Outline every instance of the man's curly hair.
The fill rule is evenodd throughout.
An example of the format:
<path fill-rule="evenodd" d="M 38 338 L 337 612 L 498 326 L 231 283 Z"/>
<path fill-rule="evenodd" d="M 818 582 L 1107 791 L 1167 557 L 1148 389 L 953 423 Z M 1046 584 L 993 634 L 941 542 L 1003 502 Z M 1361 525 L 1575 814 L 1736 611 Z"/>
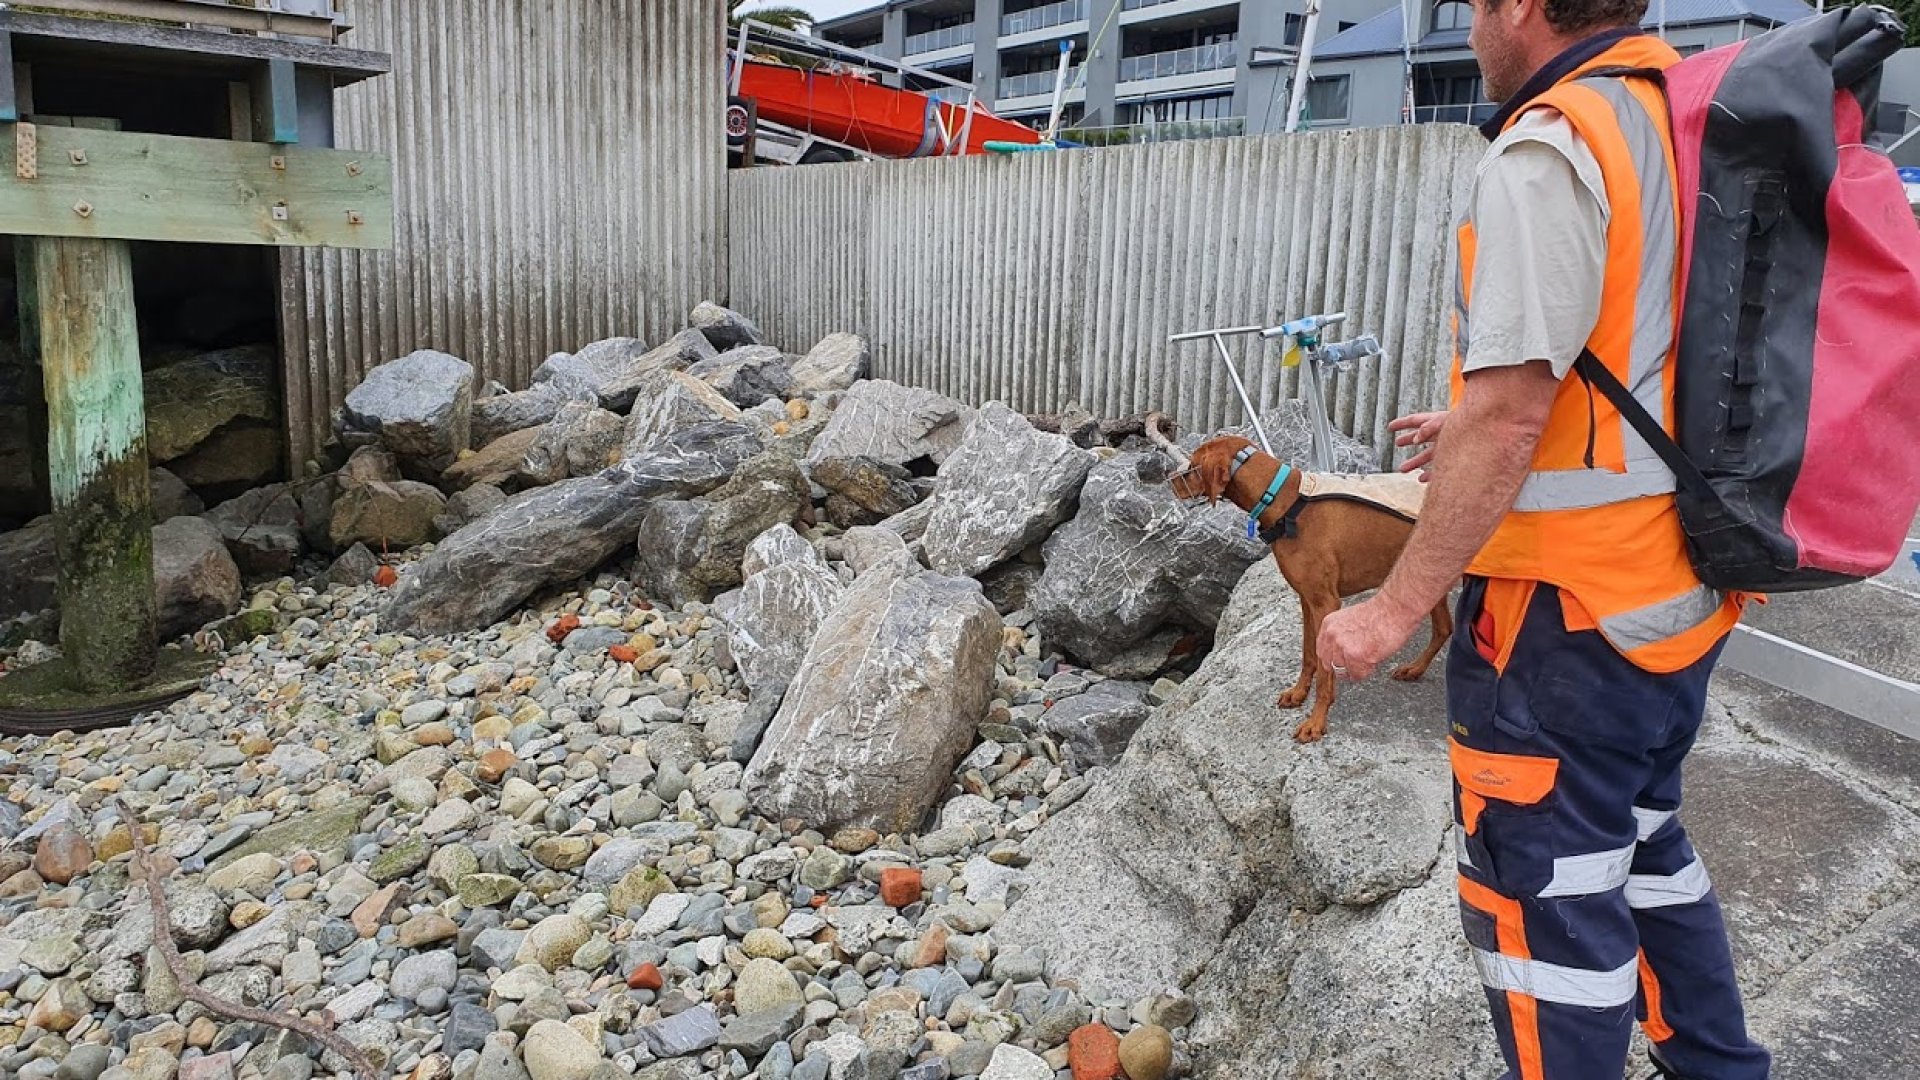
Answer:
<path fill-rule="evenodd" d="M 1644 18 L 1649 6 L 1649 0 L 1545 0 L 1545 14 L 1550 26 L 1563 34 L 1587 33 L 1623 26 L 1638 26 Z M 1504 0 L 1487 0 L 1486 6 L 1490 10 L 1498 10 Z"/>

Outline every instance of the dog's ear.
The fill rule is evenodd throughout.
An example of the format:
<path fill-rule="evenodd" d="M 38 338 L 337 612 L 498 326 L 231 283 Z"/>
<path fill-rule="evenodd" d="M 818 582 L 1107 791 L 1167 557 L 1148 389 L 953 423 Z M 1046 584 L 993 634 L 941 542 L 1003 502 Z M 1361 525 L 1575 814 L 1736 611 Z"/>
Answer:
<path fill-rule="evenodd" d="M 1217 505 L 1219 498 L 1224 494 L 1230 478 L 1230 464 L 1218 446 L 1202 446 L 1193 456 L 1194 468 L 1210 506 Z"/>

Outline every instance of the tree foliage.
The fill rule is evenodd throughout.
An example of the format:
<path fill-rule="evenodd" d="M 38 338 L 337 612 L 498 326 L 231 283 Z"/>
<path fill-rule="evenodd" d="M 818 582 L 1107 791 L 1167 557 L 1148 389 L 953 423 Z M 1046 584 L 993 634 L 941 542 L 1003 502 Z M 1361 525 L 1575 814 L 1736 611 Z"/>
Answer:
<path fill-rule="evenodd" d="M 730 15 L 730 23 L 736 30 L 744 19 L 750 19 L 786 30 L 799 31 L 811 25 L 816 21 L 809 12 L 802 8 L 790 6 L 775 6 L 750 9 L 743 3 Z"/>

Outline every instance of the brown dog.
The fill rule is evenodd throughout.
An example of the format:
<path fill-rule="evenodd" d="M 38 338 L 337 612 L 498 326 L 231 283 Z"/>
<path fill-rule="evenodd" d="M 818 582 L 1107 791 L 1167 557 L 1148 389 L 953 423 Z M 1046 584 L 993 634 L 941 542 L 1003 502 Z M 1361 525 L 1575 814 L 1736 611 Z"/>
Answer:
<path fill-rule="evenodd" d="M 1275 539 L 1271 550 L 1282 574 L 1300 598 L 1304 625 L 1302 668 L 1296 684 L 1277 698 L 1280 708 L 1298 708 L 1314 690 L 1314 706 L 1308 718 L 1295 729 L 1294 738 L 1303 744 L 1320 740 L 1326 732 L 1328 713 L 1337 696 L 1333 673 L 1318 670 L 1317 639 L 1323 618 L 1340 608 L 1343 599 L 1382 586 L 1414 527 L 1394 514 L 1348 499 L 1310 500 L 1297 510 L 1297 535 Z M 1235 471 L 1234 458 L 1251 445 L 1247 439 L 1225 435 L 1203 443 L 1189 458 L 1166 438 L 1156 416 L 1147 422 L 1148 435 L 1185 469 L 1169 481 L 1177 499 L 1207 499 L 1210 505 L 1224 498 L 1249 513 L 1265 494 L 1282 463 L 1257 450 Z M 1452 633 L 1452 617 L 1445 600 L 1432 611 L 1432 639 L 1418 659 L 1394 672 L 1393 678 L 1410 682 L 1421 679 Z M 1282 522 L 1299 500 L 1302 476 L 1295 470 L 1258 521 L 1263 532 Z"/>

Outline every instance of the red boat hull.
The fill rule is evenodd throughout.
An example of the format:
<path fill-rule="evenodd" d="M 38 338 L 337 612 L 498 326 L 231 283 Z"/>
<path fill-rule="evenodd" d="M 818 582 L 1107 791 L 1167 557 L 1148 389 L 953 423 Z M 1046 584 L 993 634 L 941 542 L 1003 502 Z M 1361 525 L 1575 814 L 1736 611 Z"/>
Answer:
<path fill-rule="evenodd" d="M 967 134 L 963 154 L 982 154 L 988 140 L 1033 145 L 1040 141 L 1039 133 L 1021 124 L 999 118 L 977 107 L 970 118 L 964 105 L 942 102 L 916 91 L 896 89 L 857 75 L 815 72 L 769 61 L 747 60 L 741 74 L 740 95 L 754 100 L 760 118 L 888 158 L 911 158 L 952 152 L 942 135 L 942 122 L 956 140 L 964 127 Z"/>

